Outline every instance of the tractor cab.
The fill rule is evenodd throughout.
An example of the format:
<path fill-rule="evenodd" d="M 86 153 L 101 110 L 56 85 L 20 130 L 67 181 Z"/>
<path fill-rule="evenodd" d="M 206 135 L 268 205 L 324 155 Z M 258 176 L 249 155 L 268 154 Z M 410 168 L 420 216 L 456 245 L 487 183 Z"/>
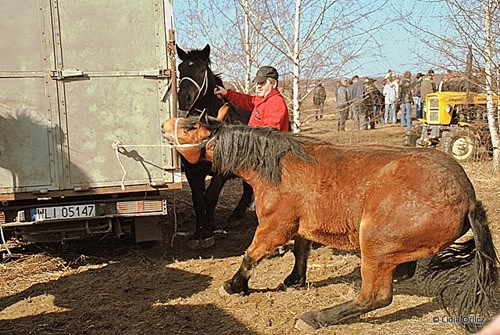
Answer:
<path fill-rule="evenodd" d="M 450 154 L 459 161 L 465 161 L 485 152 L 491 151 L 491 144 L 486 111 L 487 96 L 485 93 L 446 91 L 428 94 L 425 99 L 424 110 L 424 118 L 419 120 L 417 127 L 405 135 L 405 146 L 436 147 Z M 493 103 L 498 107 L 498 97 L 494 94 Z"/>

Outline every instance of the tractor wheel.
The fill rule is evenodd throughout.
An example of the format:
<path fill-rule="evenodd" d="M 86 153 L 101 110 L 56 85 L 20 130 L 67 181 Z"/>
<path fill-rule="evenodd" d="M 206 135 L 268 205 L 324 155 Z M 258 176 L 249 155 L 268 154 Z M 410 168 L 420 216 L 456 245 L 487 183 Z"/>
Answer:
<path fill-rule="evenodd" d="M 449 154 L 457 160 L 462 162 L 467 161 L 473 159 L 475 155 L 477 150 L 476 146 L 476 142 L 474 134 L 468 129 L 458 129 L 450 131 L 447 135 L 442 137 L 441 144 L 441 150 Z"/>

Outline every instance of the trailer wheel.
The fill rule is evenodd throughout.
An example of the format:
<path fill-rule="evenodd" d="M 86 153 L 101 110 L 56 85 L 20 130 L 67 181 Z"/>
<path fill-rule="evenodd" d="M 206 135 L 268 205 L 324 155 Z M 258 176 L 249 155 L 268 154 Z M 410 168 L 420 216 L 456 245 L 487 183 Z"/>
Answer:
<path fill-rule="evenodd" d="M 445 152 L 449 154 L 457 160 L 462 162 L 467 161 L 473 159 L 475 155 L 477 150 L 476 146 L 476 142 L 474 134 L 468 129 L 456 129 L 458 130 L 453 130 L 448 133 L 447 136 L 443 136 L 441 142 L 441 149 Z"/>

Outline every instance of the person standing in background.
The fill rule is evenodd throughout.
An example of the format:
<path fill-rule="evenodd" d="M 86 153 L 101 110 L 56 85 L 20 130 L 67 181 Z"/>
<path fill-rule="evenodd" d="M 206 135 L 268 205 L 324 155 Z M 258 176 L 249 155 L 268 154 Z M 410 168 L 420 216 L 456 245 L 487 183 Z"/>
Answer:
<path fill-rule="evenodd" d="M 424 76 L 423 74 L 419 72 L 416 76 L 414 82 L 412 86 L 412 93 L 415 106 L 416 116 L 417 120 L 422 118 L 422 101 L 420 92 L 420 88 L 422 80 Z"/>
<path fill-rule="evenodd" d="M 411 105 L 413 101 L 411 82 L 411 71 L 406 71 L 403 76 L 403 79 L 400 85 L 399 90 L 399 96 L 401 104 L 401 126 L 411 129 L 412 127 Z"/>
<path fill-rule="evenodd" d="M 315 114 L 315 119 L 318 120 L 323 117 L 324 101 L 325 103 L 326 97 L 326 91 L 322 83 L 320 81 L 315 88 L 314 90 L 313 97 L 313 103 L 316 109 Z"/>
<path fill-rule="evenodd" d="M 350 104 L 351 116 L 354 122 L 354 129 L 356 130 L 367 129 L 367 125 L 365 112 L 362 105 L 365 96 L 364 85 L 360 82 L 358 74 L 352 78 L 352 85 L 349 86 Z"/>
<path fill-rule="evenodd" d="M 434 93 L 436 91 L 435 87 L 434 76 L 434 72 L 431 68 L 428 72 L 427 76 L 424 77 L 421 83 L 420 88 L 420 94 L 423 107 L 424 106 L 423 110 L 424 112 L 422 116 L 424 118 L 425 118 L 426 96 L 426 95 L 430 93 Z"/>
<path fill-rule="evenodd" d="M 391 117 L 392 123 L 396 124 L 397 120 L 396 115 L 397 91 L 396 87 L 395 78 L 390 77 L 385 80 L 385 84 L 383 89 L 383 93 L 385 101 L 385 105 L 384 118 L 383 123 L 387 125 L 389 121 L 389 117 Z"/>
<path fill-rule="evenodd" d="M 344 131 L 346 130 L 345 126 L 348 113 L 349 109 L 349 103 L 350 99 L 348 85 L 348 81 L 346 78 L 342 78 L 337 88 L 336 93 L 336 101 L 337 113 L 338 123 L 337 128 L 338 126 L 338 131 Z"/>

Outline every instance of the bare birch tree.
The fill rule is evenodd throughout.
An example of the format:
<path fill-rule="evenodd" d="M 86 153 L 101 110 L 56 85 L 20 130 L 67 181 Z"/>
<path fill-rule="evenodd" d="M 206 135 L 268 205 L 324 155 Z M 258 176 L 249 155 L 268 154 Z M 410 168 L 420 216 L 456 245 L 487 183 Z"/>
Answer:
<path fill-rule="evenodd" d="M 492 141 L 493 153 L 493 169 L 495 174 L 499 174 L 500 164 L 500 128 L 498 115 L 500 110 L 500 104 L 499 102 L 496 111 L 494 104 L 493 77 L 493 72 L 495 65 L 493 62 L 494 46 L 494 39 L 493 24 L 495 17 L 495 10 L 497 13 L 500 9 L 498 0 L 483 0 L 482 5 L 484 10 L 485 26 L 485 47 L 484 51 L 485 57 L 485 71 L 487 102 L 487 112 L 488 124 Z M 497 86 L 497 95 L 500 93 Z M 499 73 L 497 65 L 497 74 Z M 498 14 L 495 18 L 498 19 Z"/>
<path fill-rule="evenodd" d="M 261 65 L 273 65 L 278 68 L 282 83 L 291 83 L 291 93 L 285 95 L 292 100 L 293 130 L 297 133 L 300 129 L 300 103 L 311 93 L 306 89 L 309 81 L 337 76 L 345 71 L 347 65 L 353 62 L 364 53 L 373 53 L 378 42 L 372 37 L 380 27 L 380 23 L 367 24 L 371 16 L 385 5 L 386 1 L 373 4 L 359 3 L 346 0 L 230 0 L 205 4 L 201 1 L 194 2 L 188 8 L 189 23 L 176 16 L 178 22 L 186 22 L 182 26 L 178 24 L 179 35 L 189 36 L 189 41 L 198 41 L 200 36 L 211 42 L 219 66 L 224 68 L 225 75 L 233 82 L 241 82 L 240 88 L 248 92 L 250 76 Z M 238 72 L 245 73 L 244 84 Z M 240 61 L 245 59 L 245 65 Z"/>
<path fill-rule="evenodd" d="M 379 3 L 371 5 L 341 0 L 330 1 L 326 0 L 263 0 L 264 16 L 268 20 L 258 31 L 270 49 L 282 57 L 284 62 L 280 64 L 280 71 L 289 77 L 292 84 L 292 106 L 293 122 L 292 127 L 294 132 L 299 132 L 301 127 L 300 115 L 301 103 L 309 92 L 301 92 L 301 88 L 309 86 L 303 84 L 312 79 L 336 77 L 343 71 L 348 63 L 356 59 L 364 51 L 373 50 L 369 43 L 376 43 L 371 37 L 381 26 L 374 24 L 368 28 L 364 21 L 369 19 L 371 15 L 382 8 L 385 3 Z M 255 29 L 261 22 L 261 17 L 253 17 L 252 25 Z"/>
<path fill-rule="evenodd" d="M 232 82 L 240 91 L 250 93 L 253 66 L 258 62 L 257 58 L 261 53 L 263 48 L 260 35 L 256 32 L 250 24 L 250 16 L 255 12 L 259 12 L 260 2 L 256 0 L 221 0 L 216 2 L 210 1 L 195 0 L 175 6 L 177 27 L 177 43 L 184 48 L 202 48 L 207 44 L 211 45 L 212 55 L 211 59 L 216 68 L 224 70 L 223 79 Z"/>

